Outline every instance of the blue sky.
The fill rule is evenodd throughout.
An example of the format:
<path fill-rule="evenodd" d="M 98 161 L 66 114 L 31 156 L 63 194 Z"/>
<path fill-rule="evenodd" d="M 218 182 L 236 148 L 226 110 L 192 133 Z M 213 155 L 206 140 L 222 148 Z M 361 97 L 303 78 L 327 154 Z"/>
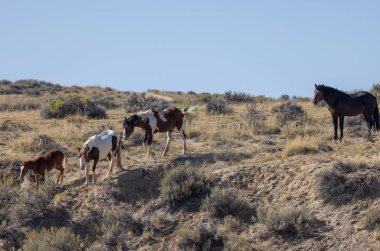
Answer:
<path fill-rule="evenodd" d="M 380 82 L 380 31 L 380 1 L 347 1 L 309 0 L 267 1 L 181 0 L 91 1 L 1 1 L 0 29 L 1 33 L 0 46 L 0 79 L 18 80 L 27 78 L 44 80 L 65 85 L 93 85 L 108 86 L 123 90 L 142 91 L 152 89 L 223 93 L 228 90 L 242 91 L 257 95 L 277 97 L 282 94 L 312 96 L 315 83 L 324 83 L 343 90 L 370 89 L 373 83 Z"/>

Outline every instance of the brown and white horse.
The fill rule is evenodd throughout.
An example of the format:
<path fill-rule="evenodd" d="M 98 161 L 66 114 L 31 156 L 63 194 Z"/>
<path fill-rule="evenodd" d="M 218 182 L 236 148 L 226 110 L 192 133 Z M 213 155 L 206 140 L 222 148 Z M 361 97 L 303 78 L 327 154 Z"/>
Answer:
<path fill-rule="evenodd" d="M 146 157 L 151 155 L 151 145 L 153 141 L 153 134 L 159 132 L 161 133 L 166 132 L 167 134 L 167 142 L 164 150 L 162 156 L 166 155 L 169 148 L 170 143 L 172 139 L 172 133 L 175 128 L 180 132 L 180 135 L 183 141 L 183 154 L 186 154 L 186 135 L 183 129 L 184 120 L 184 116 L 190 112 L 182 111 L 175 107 L 169 107 L 159 111 L 155 111 L 149 110 L 135 114 L 124 120 L 123 125 L 123 137 L 126 141 L 133 132 L 135 127 L 138 127 L 143 129 L 145 133 L 144 142 L 148 149 Z"/>
<path fill-rule="evenodd" d="M 95 135 L 91 137 L 85 142 L 81 148 L 78 147 L 79 154 L 80 166 L 81 170 L 85 169 L 86 178 L 85 185 L 87 185 L 88 181 L 89 165 L 91 160 L 94 161 L 92 169 L 93 173 L 92 183 L 95 183 L 95 171 L 98 161 L 107 157 L 110 163 L 107 175 L 107 178 L 112 171 L 114 157 L 117 157 L 117 165 L 120 170 L 123 170 L 121 163 L 121 151 L 120 147 L 121 141 L 119 134 L 111 130 L 108 130 L 96 136 Z"/>
<path fill-rule="evenodd" d="M 39 185 L 39 176 L 43 176 L 42 177 L 44 181 L 45 172 L 49 172 L 54 168 L 60 171 L 60 173 L 57 178 L 57 184 L 61 184 L 62 184 L 63 180 L 64 169 L 67 161 L 65 156 L 63 152 L 58 149 L 54 149 L 34 159 L 22 162 L 21 170 L 20 175 L 20 180 L 24 177 L 29 170 L 32 170 L 35 176 L 36 184 L 36 192 L 38 191 Z M 60 179 L 60 183 L 59 182 Z"/>

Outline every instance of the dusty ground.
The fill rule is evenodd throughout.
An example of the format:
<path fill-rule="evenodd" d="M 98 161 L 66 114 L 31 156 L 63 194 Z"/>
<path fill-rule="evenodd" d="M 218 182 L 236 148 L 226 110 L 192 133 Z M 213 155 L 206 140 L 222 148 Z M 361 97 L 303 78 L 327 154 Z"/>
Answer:
<path fill-rule="evenodd" d="M 342 143 L 331 142 L 332 130 L 327 108 L 313 106 L 311 102 L 299 102 L 308 117 L 313 120 L 299 126 L 294 123 L 278 127 L 271 113 L 271 108 L 282 101 L 268 101 L 257 104 L 257 109 L 263 111 L 266 117 L 265 128 L 281 128 L 281 133 L 265 133 L 263 128 L 253 128 L 248 124 L 245 105 L 233 105 L 234 112 L 227 115 L 210 115 L 206 113 L 202 104 L 198 105 L 197 117 L 190 123 L 186 124 L 186 131 L 189 136 L 187 156 L 180 156 L 182 144 L 178 133 L 174 133 L 174 141 L 167 157 L 161 157 L 160 153 L 165 146 L 166 135 L 162 134 L 155 135 L 154 150 L 157 156 L 153 158 L 144 158 L 145 150 L 142 146 L 135 146 L 128 142 L 124 142 L 122 163 L 126 171 L 119 172 L 116 167 L 110 179 L 104 179 L 108 163 L 104 161 L 99 164 L 97 171 L 97 184 L 84 186 L 84 173 L 79 168 L 75 149 L 84 142 L 89 134 L 111 128 L 121 133 L 122 128 L 120 122 L 126 115 L 123 109 L 107 110 L 108 118 L 100 120 L 75 119 L 41 119 L 39 111 L 0 112 L 0 123 L 7 121 L 13 123 L 10 129 L 3 128 L 0 132 L 0 161 L 3 180 L 10 173 L 17 173 L 20 161 L 37 155 L 39 151 L 27 151 L 23 146 L 36 143 L 31 140 L 39 135 L 49 135 L 57 146 L 64 148 L 69 155 L 69 162 L 63 185 L 57 191 L 51 203 L 68 211 L 68 219 L 64 224 L 81 236 L 84 249 L 93 248 L 101 239 L 91 228 L 97 212 L 119 208 L 125 209 L 134 217 L 142 221 L 147 226 L 141 234 L 127 239 L 125 243 L 130 250 L 178 250 L 177 244 L 185 230 L 203 224 L 220 225 L 220 220 L 214 218 L 190 203 L 173 211 L 161 203 L 159 189 L 160 183 L 166 172 L 175 166 L 186 163 L 191 168 L 197 168 L 217 186 L 237 188 L 243 198 L 256 208 L 281 208 L 289 206 L 303 207 L 320 222 L 313 236 L 298 238 L 287 238 L 270 231 L 264 223 L 256 222 L 243 223 L 239 233 L 257 250 L 380 250 L 379 231 L 366 229 L 362 222 L 363 215 L 370 206 L 380 205 L 379 196 L 354 201 L 337 206 L 323 200 L 315 190 L 319 172 L 330 167 L 336 160 L 353 161 L 362 161 L 376 168 L 379 164 L 378 154 L 380 147 L 379 136 L 375 134 L 372 141 L 348 134 Z M 329 147 L 328 151 L 319 150 L 315 152 L 285 157 L 284 150 L 289 143 L 297 140 L 316 144 L 321 142 Z M 28 193 L 33 184 L 27 179 L 19 185 L 24 193 Z M 181 94 L 174 98 L 172 93 L 165 101 L 181 100 Z M 9 101 L 8 95 L 1 95 L 0 100 Z M 165 93 L 153 94 L 157 98 L 165 97 Z M 41 152 L 45 151 L 46 144 L 42 144 Z M 374 173 L 378 176 L 378 169 L 374 169 Z M 12 222 L 8 222 L 8 227 L 12 227 Z"/>

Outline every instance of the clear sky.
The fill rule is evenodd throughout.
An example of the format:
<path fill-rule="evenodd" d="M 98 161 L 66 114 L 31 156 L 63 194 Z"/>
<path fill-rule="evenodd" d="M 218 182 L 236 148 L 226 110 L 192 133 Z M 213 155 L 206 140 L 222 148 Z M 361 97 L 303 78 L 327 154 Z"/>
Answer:
<path fill-rule="evenodd" d="M 313 96 L 314 83 L 324 83 L 343 90 L 370 89 L 373 83 L 380 82 L 380 1 L 334 0 L 281 0 L 275 1 L 235 0 L 186 0 L 84 1 L 53 1 L 25 0 L 11 1 L 1 0 L 0 31 L 0 79 L 16 80 L 21 79 L 38 79 L 66 85 L 93 85 L 108 86 L 122 90 L 142 91 L 152 89 L 222 93 L 228 90 L 242 91 L 257 95 L 263 94 L 277 98 L 281 94 Z"/>

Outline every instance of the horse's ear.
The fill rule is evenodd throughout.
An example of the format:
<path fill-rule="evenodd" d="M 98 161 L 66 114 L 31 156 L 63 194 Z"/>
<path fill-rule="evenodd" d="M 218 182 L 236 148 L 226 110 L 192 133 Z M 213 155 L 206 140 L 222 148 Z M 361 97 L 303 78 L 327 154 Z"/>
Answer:
<path fill-rule="evenodd" d="M 81 148 L 79 147 L 77 147 L 78 152 L 80 152 Z"/>
<path fill-rule="evenodd" d="M 317 84 L 315 82 L 315 87 L 317 87 Z"/>
<path fill-rule="evenodd" d="M 323 87 L 325 87 L 323 83 L 322 86 Z"/>

